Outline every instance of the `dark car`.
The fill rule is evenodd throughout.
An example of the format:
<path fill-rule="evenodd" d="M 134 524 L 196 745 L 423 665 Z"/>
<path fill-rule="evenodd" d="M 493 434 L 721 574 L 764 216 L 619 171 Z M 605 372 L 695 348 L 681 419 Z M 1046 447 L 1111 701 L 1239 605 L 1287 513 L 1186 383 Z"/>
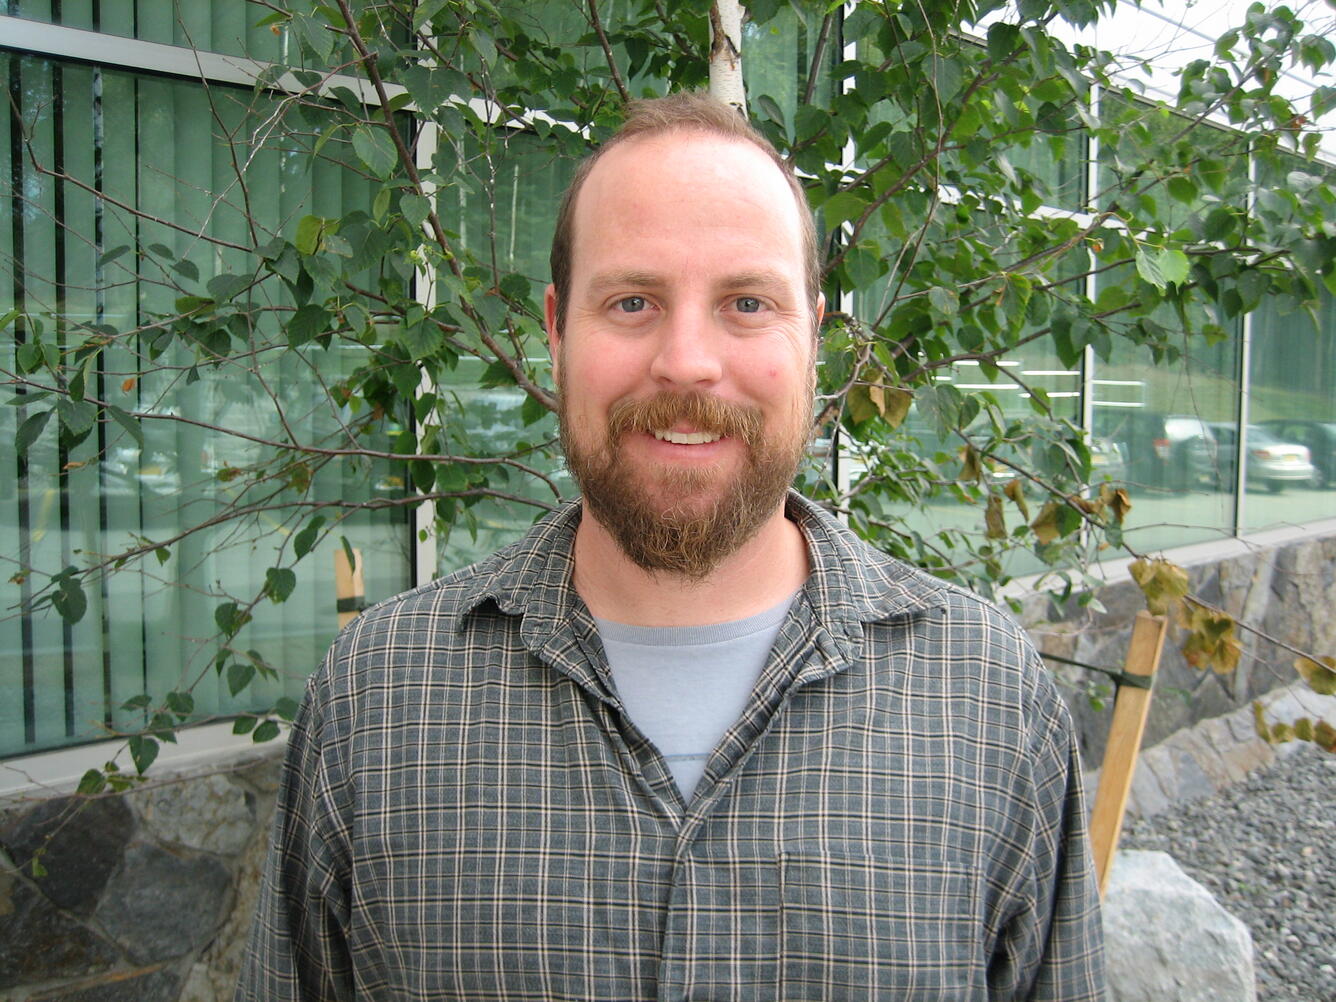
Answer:
<path fill-rule="evenodd" d="M 1304 445 L 1309 449 L 1311 462 L 1314 468 L 1313 485 L 1320 488 L 1336 487 L 1336 421 L 1326 421 L 1291 419 L 1274 419 L 1258 423 L 1279 439 Z"/>
<path fill-rule="evenodd" d="M 1128 482 L 1133 485 L 1179 491 L 1216 480 L 1217 442 L 1207 422 L 1193 415 L 1168 415 L 1139 408 L 1106 406 L 1096 406 L 1093 418 L 1093 430 L 1096 437 L 1121 444 Z"/>

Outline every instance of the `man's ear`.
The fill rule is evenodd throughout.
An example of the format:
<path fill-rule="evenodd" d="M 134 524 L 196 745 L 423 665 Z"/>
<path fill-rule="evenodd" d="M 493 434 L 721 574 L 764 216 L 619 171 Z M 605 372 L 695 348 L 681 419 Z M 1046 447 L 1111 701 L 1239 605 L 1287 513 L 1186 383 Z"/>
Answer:
<path fill-rule="evenodd" d="M 560 333 L 558 325 L 558 304 L 554 285 L 549 282 L 544 293 L 544 318 L 554 381 L 558 380 L 558 370 L 560 351 Z"/>

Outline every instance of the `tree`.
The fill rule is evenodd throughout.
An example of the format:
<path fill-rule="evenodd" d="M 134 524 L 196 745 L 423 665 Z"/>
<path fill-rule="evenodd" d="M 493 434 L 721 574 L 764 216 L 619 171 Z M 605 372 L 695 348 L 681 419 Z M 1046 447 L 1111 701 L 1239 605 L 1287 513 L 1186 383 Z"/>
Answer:
<path fill-rule="evenodd" d="M 420 526 L 444 539 L 484 529 L 489 504 L 541 513 L 571 491 L 556 456 L 541 318 L 542 272 L 512 268 L 496 236 L 509 213 L 504 170 L 522 152 L 556 176 L 617 126 L 624 98 L 720 81 L 782 24 L 803 57 L 791 73 L 756 64 L 747 98 L 734 71 L 727 99 L 740 103 L 801 172 L 826 234 L 824 274 L 831 304 L 854 292 L 854 308 L 834 310 L 826 325 L 816 435 L 842 458 L 840 474 L 814 462 L 804 485 L 877 546 L 942 576 L 994 594 L 1020 551 L 1050 570 L 1057 587 L 1080 591 L 1087 563 L 1104 548 L 1127 548 L 1122 529 L 1136 491 L 1096 476 L 1105 446 L 1051 390 L 1005 363 L 1030 346 L 1047 345 L 1067 370 L 1130 345 L 1163 362 L 1228 337 L 1227 327 L 1268 301 L 1301 310 L 1336 292 L 1333 173 L 1319 161 L 1317 121 L 1336 103 L 1332 87 L 1292 100 L 1277 89 L 1292 63 L 1319 73 L 1336 61 L 1334 45 L 1285 8 L 1253 7 L 1206 59 L 1184 68 L 1172 107 L 1126 84 L 1112 54 L 1061 40 L 1058 25 L 1086 26 L 1113 9 L 1105 2 L 857 4 L 852 8 L 762 0 L 748 4 L 743 32 L 728 7 L 643 0 L 547 10 L 517 4 L 395 0 L 309 4 L 276 2 L 261 23 L 286 40 L 289 57 L 258 72 L 249 100 L 211 99 L 212 132 L 232 159 L 198 225 L 162 218 L 55 161 L 24 123 L 29 170 L 89 199 L 139 238 L 116 240 L 109 226 L 86 236 L 106 290 L 134 282 L 141 302 L 112 323 L 109 310 L 23 300 L 2 321 L 17 350 L 4 378 L 15 396 L 19 456 L 55 448 L 64 483 L 110 466 L 124 445 L 147 452 L 154 428 L 177 427 L 208 434 L 195 476 L 211 488 L 169 532 L 135 531 L 118 550 L 20 563 L 24 616 L 52 610 L 76 623 L 104 581 L 194 559 L 204 533 L 265 556 L 258 572 L 205 589 L 214 615 L 206 665 L 191 679 L 125 701 L 140 724 L 120 727 L 140 773 L 179 724 L 198 714 L 192 688 L 214 673 L 236 694 L 275 674 L 281 658 L 247 635 L 257 610 L 290 600 L 310 553 L 339 544 L 354 512 L 426 512 Z M 1142 560 L 1133 571 L 1154 608 L 1179 607 L 1193 663 L 1227 671 L 1239 657 L 1238 623 L 1187 593 L 1185 574 L 1165 561 Z M 317 170 L 364 190 L 359 205 L 269 219 L 253 203 L 262 170 Z M 262 402 L 262 423 L 188 414 L 172 400 L 204 383 L 226 401 Z M 1101 150 L 1097 191 L 1069 191 L 1066 169 L 1087 137 Z M 270 738 L 295 706 L 260 696 L 236 727 Z M 944 500 L 972 516 L 926 531 L 905 514 Z M 511 395 L 504 421 L 453 389 L 465 384 Z M 1301 670 L 1316 689 L 1331 691 L 1335 661 L 1301 655 Z M 84 778 L 88 792 L 131 782 L 111 766 Z M 1336 750 L 1330 725 L 1307 722 L 1300 733 Z M 473 231 L 449 207 L 463 201 L 488 225 Z M 294 393 L 282 372 L 304 371 L 308 390 Z M 320 494 L 315 486 L 333 476 L 348 489 Z M 962 390 L 963 365 L 983 382 Z"/>

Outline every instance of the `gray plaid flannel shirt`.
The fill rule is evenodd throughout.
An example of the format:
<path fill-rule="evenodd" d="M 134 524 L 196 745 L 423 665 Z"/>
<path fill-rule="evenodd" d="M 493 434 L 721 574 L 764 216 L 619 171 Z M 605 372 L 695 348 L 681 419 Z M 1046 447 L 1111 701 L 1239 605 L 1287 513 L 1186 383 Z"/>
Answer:
<path fill-rule="evenodd" d="M 1102 943 L 1075 745 L 1066 708 L 1021 630 L 988 604 L 874 551 L 805 499 L 791 494 L 788 511 L 808 540 L 811 570 L 742 716 L 718 744 L 692 801 L 684 803 L 665 761 L 622 713 L 591 617 L 570 584 L 576 505 L 545 519 L 518 543 L 471 568 L 376 606 L 343 632 L 310 685 L 290 738 L 274 834 L 237 1000 L 552 1000 L 1102 999 Z"/>

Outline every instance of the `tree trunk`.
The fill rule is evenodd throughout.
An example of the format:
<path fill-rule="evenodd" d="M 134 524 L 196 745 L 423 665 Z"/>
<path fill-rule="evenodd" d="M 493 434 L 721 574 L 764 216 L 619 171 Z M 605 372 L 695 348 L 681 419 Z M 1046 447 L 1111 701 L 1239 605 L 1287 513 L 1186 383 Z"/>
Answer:
<path fill-rule="evenodd" d="M 739 0 L 712 0 L 710 16 L 711 24 L 711 43 L 709 73 L 709 89 L 712 96 L 734 107 L 742 114 L 746 115 L 746 98 L 742 70 L 742 27 L 744 11 Z"/>

